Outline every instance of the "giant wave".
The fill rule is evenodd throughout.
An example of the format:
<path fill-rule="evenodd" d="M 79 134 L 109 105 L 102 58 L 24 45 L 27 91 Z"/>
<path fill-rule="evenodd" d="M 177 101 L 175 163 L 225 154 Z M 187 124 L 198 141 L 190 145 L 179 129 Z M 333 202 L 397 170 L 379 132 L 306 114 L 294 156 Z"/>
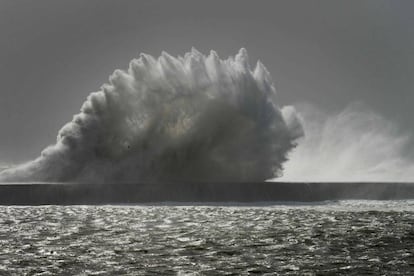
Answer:
<path fill-rule="evenodd" d="M 38 158 L 25 164 L 4 170 L 0 174 L 0 182 L 32 181 L 75 182 L 97 182 L 176 181 L 262 181 L 280 175 L 288 153 L 296 144 L 296 140 L 303 135 L 302 126 L 294 108 L 290 106 L 280 108 L 276 98 L 276 92 L 269 73 L 259 60 L 254 70 L 250 68 L 246 50 L 242 48 L 236 56 L 222 61 L 213 50 L 208 57 L 193 49 L 188 54 L 176 58 L 164 52 L 158 59 L 144 53 L 130 62 L 128 70 L 117 70 L 109 77 L 109 83 L 102 86 L 101 90 L 90 94 L 77 115 L 59 131 L 56 143 L 45 149 Z"/>

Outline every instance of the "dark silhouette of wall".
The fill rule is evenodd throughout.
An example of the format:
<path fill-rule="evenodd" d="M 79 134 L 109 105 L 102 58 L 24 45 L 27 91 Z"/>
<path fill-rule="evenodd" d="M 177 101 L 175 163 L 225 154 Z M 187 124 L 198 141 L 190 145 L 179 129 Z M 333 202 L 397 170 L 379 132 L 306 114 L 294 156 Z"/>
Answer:
<path fill-rule="evenodd" d="M 376 200 L 407 199 L 414 198 L 414 184 L 410 183 L 283 183 L 279 182 L 243 183 L 206 183 L 199 182 L 195 183 L 127 183 L 107 184 L 65 183 L 55 184 L 51 183 L 15 184 L 0 184 L 0 205 L 44 205 L 55 204 L 59 205 L 82 204 L 127 204 L 161 202 L 255 202 L 293 201 L 306 202 L 346 199 L 372 199 Z"/>

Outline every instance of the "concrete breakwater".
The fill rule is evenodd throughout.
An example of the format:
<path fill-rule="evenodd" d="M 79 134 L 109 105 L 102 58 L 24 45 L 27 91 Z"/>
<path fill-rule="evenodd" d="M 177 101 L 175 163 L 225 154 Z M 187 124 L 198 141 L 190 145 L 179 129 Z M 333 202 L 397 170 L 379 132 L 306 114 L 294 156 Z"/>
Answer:
<path fill-rule="evenodd" d="M 270 182 L 223 183 L 217 182 L 195 182 L 191 183 L 181 182 L 166 183 L 121 183 L 103 184 L 81 183 L 17 183 L 10 184 L 6 183 L 0 184 L 0 205 L 61 205 L 84 204 L 131 204 L 165 202 L 213 202 L 237 202 L 244 203 L 286 201 L 307 202 L 312 202 L 328 200 L 355 199 L 381 200 L 400 199 L 414 199 L 414 183 L 304 183 Z"/>

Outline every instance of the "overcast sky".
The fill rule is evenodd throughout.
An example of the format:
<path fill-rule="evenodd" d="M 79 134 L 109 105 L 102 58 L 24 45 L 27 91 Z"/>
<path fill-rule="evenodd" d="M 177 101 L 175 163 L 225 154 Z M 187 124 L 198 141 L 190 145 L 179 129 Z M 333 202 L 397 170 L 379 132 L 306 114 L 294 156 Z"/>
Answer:
<path fill-rule="evenodd" d="M 327 110 L 340 110 L 351 102 L 362 101 L 376 111 L 405 128 L 412 129 L 414 93 L 414 1 L 349 0 L 343 1 L 326 0 L 280 1 L 180 1 L 72 0 L 68 1 L 44 0 L 0 0 L 0 161 L 19 162 L 35 158 L 44 147 L 55 142 L 58 130 L 78 112 L 82 103 L 90 92 L 97 91 L 115 68 L 127 69 L 129 60 L 142 52 L 158 56 L 163 49 L 174 55 L 182 55 L 193 46 L 205 53 L 214 48 L 223 58 L 236 53 L 239 48 L 246 47 L 253 63 L 258 59 L 262 60 L 273 76 L 281 105 L 308 102 Z"/>

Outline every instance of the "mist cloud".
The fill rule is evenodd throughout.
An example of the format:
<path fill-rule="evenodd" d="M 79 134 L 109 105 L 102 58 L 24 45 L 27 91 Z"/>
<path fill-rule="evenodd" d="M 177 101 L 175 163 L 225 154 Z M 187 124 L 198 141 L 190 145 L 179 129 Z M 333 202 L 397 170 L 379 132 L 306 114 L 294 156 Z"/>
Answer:
<path fill-rule="evenodd" d="M 414 162 L 407 152 L 411 138 L 410 135 L 397 128 L 394 123 L 377 114 L 362 104 L 358 103 L 350 105 L 342 111 L 334 114 L 326 113 L 309 104 L 297 105 L 306 135 L 298 141 L 299 146 L 289 154 L 289 159 L 286 163 L 283 177 L 277 180 L 288 181 L 381 181 L 414 181 Z"/>

